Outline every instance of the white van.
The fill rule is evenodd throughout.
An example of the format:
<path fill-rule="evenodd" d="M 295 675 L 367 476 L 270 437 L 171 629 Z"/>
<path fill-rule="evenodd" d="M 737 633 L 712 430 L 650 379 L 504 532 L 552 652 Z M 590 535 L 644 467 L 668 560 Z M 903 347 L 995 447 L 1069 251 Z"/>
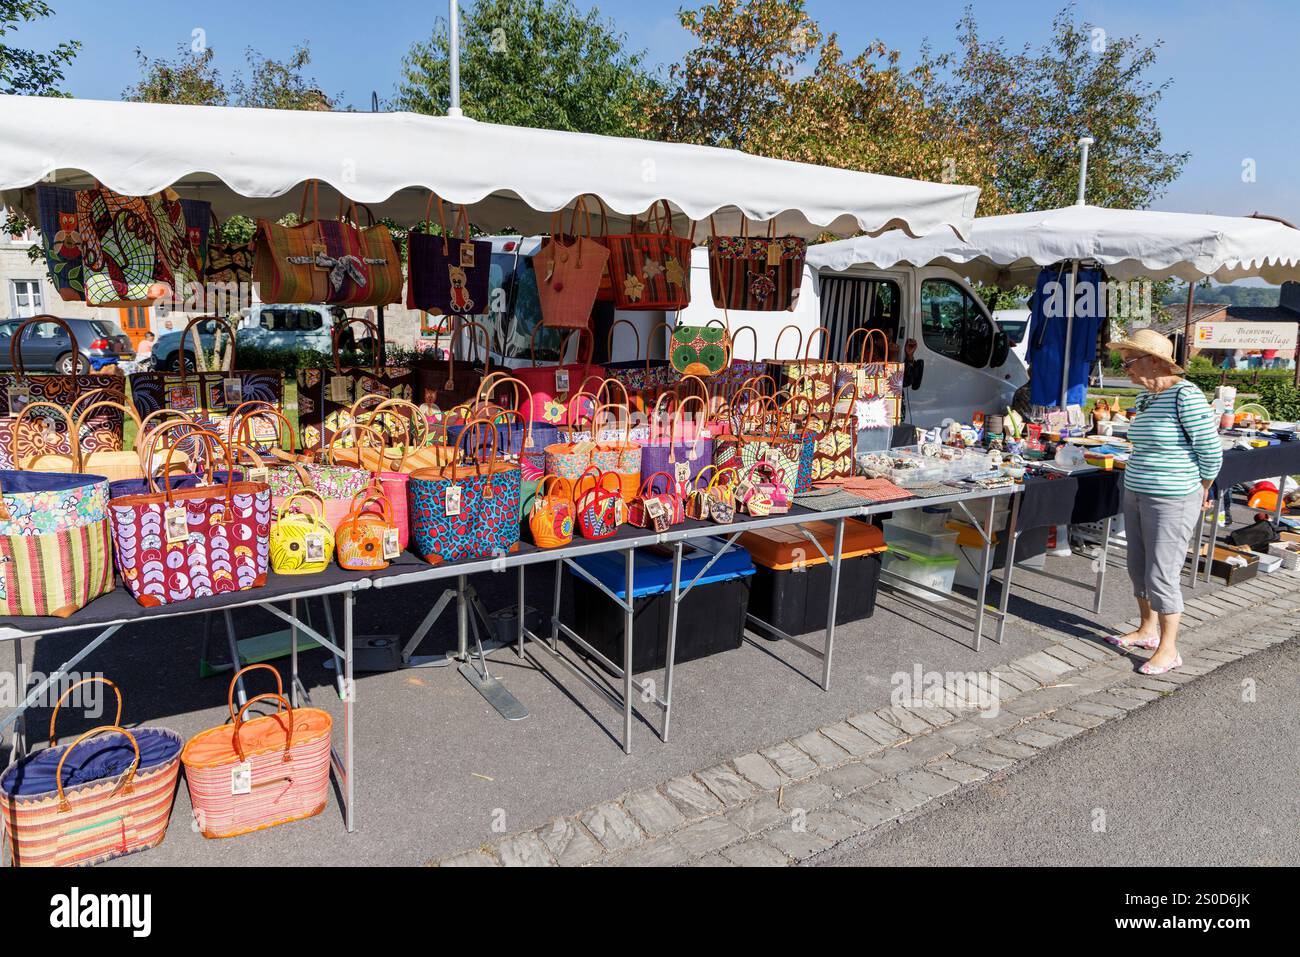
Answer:
<path fill-rule="evenodd" d="M 906 420 L 922 427 L 934 427 L 947 418 L 969 423 L 973 412 L 1001 411 L 1011 405 L 1015 392 L 1029 381 L 1025 363 L 1009 349 L 1008 339 L 966 281 L 947 268 L 900 265 L 887 269 L 854 267 L 842 272 L 806 266 L 799 298 L 792 312 L 729 312 L 713 307 L 706 249 L 696 248 L 692 262 L 691 306 L 681 311 L 678 323 L 700 326 L 718 318 L 730 326 L 738 359 L 763 358 L 794 358 L 806 353 L 811 338 L 811 354 L 848 362 L 858 358 L 844 355 L 845 342 L 854 329 L 865 327 L 884 330 L 891 347 L 891 359 L 901 359 L 905 342 L 914 339 L 921 380 L 906 392 Z M 655 327 L 666 320 L 663 312 L 617 311 L 612 319 L 629 321 L 637 331 L 636 337 L 624 326 L 615 326 L 613 335 L 597 345 L 597 357 L 605 355 L 608 342 L 610 362 L 637 358 L 666 356 L 666 335 Z M 508 241 L 525 256 L 536 250 L 537 238 L 493 237 L 494 245 Z M 513 344 L 505 365 L 528 365 L 523 339 Z M 610 317 L 598 314 L 596 324 L 599 336 L 608 336 Z M 574 340 L 565 359 L 572 361 L 578 345 Z M 864 336 L 855 338 L 855 351 L 861 346 Z M 816 331 L 820 325 L 828 330 L 824 337 Z"/>

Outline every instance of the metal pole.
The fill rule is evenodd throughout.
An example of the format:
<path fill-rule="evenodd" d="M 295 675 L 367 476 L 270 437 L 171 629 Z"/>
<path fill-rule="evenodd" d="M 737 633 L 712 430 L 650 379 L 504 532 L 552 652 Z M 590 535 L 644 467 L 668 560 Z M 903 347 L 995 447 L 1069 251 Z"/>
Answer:
<path fill-rule="evenodd" d="M 1078 264 L 1077 260 L 1071 263 L 1071 271 L 1066 296 L 1066 329 L 1062 362 L 1062 376 L 1060 398 L 1060 409 L 1065 410 L 1067 406 L 1071 350 L 1071 344 L 1073 332 Z"/>
<path fill-rule="evenodd" d="M 1079 178 L 1076 205 L 1085 205 L 1089 154 L 1089 148 L 1095 141 L 1093 137 L 1084 136 L 1079 138 L 1078 143 L 1081 150 Z"/>
<path fill-rule="evenodd" d="M 449 29 L 449 52 L 450 90 L 448 116 L 458 117 L 463 115 L 460 105 L 460 68 L 459 45 L 459 17 L 458 0 L 449 0 L 449 11 L 448 15 Z"/>
<path fill-rule="evenodd" d="M 1195 282 L 1189 282 L 1186 306 L 1184 330 L 1179 356 L 1179 364 L 1186 367 L 1190 356 L 1190 340 L 1194 303 Z"/>

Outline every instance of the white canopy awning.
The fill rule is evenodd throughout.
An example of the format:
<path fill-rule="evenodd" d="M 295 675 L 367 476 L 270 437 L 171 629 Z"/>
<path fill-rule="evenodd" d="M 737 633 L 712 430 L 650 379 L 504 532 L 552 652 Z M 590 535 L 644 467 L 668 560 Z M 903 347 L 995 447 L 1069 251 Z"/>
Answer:
<path fill-rule="evenodd" d="M 1046 211 L 977 218 L 966 239 L 938 234 L 916 239 L 897 234 L 855 238 L 810 247 L 807 261 L 816 267 L 842 270 L 864 264 L 886 269 L 899 263 L 946 266 L 975 281 L 1007 287 L 1032 284 L 1041 267 L 1069 261 L 1096 262 L 1113 278 L 1122 281 L 1141 276 L 1157 279 L 1174 277 L 1193 282 L 1207 276 L 1222 283 L 1255 276 L 1276 284 L 1300 277 L 1300 231 L 1270 219 L 1116 209 L 1080 205 Z"/>
<path fill-rule="evenodd" d="M 505 126 L 457 118 L 398 113 L 341 113 L 184 106 L 0 95 L 0 200 L 31 210 L 31 186 L 42 180 L 75 187 L 95 179 L 117 192 L 139 196 L 170 187 L 185 197 L 210 200 L 217 214 L 274 217 L 299 209 L 303 182 L 321 181 L 321 215 L 336 215 L 338 193 L 404 225 L 422 220 L 430 189 L 452 203 L 469 205 L 472 222 L 485 229 L 548 230 L 551 211 L 566 207 L 580 194 L 595 193 L 610 207 L 613 227 L 664 198 L 679 212 L 703 225 L 697 236 L 707 236 L 709 215 L 720 210 L 718 230 L 735 231 L 741 212 L 753 222 L 776 217 L 779 231 L 811 237 L 827 231 L 843 235 L 901 229 L 914 235 L 966 233 L 976 208 L 978 188 L 925 182 L 764 158 L 717 148 Z"/>

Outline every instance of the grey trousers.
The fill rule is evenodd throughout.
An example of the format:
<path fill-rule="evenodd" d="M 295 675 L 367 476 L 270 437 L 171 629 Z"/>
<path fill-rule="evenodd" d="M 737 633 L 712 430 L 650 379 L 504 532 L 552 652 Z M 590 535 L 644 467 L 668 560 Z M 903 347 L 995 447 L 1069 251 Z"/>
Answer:
<path fill-rule="evenodd" d="M 1186 496 L 1160 496 L 1124 491 L 1123 503 L 1127 541 L 1127 565 L 1135 597 L 1147 600 L 1155 612 L 1162 614 L 1182 613 L 1184 607 L 1180 580 L 1190 541 L 1205 494 L 1200 488 Z"/>

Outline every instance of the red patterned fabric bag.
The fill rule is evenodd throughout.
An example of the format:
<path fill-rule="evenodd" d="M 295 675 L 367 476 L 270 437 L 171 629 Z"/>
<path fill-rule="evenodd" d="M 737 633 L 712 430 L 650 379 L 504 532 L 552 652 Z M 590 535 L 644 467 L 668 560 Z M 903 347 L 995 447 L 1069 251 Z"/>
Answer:
<path fill-rule="evenodd" d="M 748 234 L 748 221 L 742 220 L 740 236 L 719 236 L 713 231 L 711 218 L 711 236 L 708 243 L 711 294 L 716 308 L 739 310 L 792 311 L 799 295 L 806 256 L 807 240 L 792 236 L 776 237 L 774 220 L 769 220 L 767 238 L 751 238 Z"/>
<path fill-rule="evenodd" d="M 689 305 L 691 254 L 694 244 L 694 226 L 689 236 L 679 236 L 674 233 L 671 208 L 665 199 L 654 208 L 651 218 L 641 224 L 647 228 L 639 230 L 637 217 L 632 217 L 630 232 L 625 234 L 609 234 L 604 239 L 609 251 L 609 271 L 616 310 L 680 310 Z"/>
<path fill-rule="evenodd" d="M 172 191 L 140 197 L 123 196 L 100 186 L 77 194 L 78 229 L 83 243 L 82 267 L 85 301 L 90 306 L 125 306 L 146 304 L 160 298 L 186 294 L 186 284 L 200 282 L 202 273 L 178 197 Z"/>

